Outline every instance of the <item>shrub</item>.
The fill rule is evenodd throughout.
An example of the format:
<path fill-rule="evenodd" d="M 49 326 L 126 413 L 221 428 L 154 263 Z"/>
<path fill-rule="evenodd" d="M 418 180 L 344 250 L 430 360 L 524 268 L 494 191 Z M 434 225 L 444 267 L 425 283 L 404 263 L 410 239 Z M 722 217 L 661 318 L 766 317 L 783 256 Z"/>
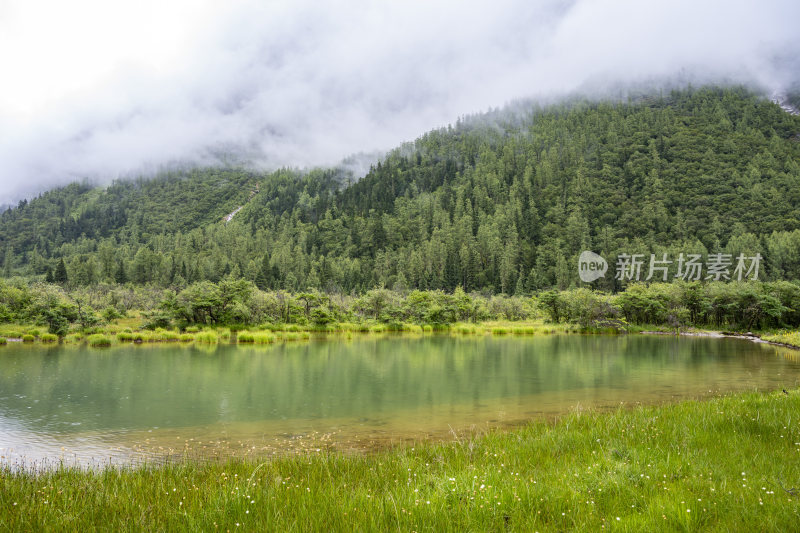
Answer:
<path fill-rule="evenodd" d="M 196 333 L 200 331 L 200 328 L 197 326 L 189 326 L 185 328 L 185 332 L 190 333 Z"/>
<path fill-rule="evenodd" d="M 7 338 L 21 338 L 23 334 L 20 332 L 12 330 L 13 331 L 8 331 L 5 336 Z"/>
<path fill-rule="evenodd" d="M 35 339 L 34 335 L 26 334 L 22 336 L 22 342 L 25 343 L 33 343 Z"/>
<path fill-rule="evenodd" d="M 0 345 L 6 345 L 8 341 L 7 340 L 5 337 L 0 337 Z"/>
<path fill-rule="evenodd" d="M 107 322 L 110 322 L 116 319 L 123 318 L 125 315 L 120 312 L 119 310 L 112 306 L 108 306 L 101 313 L 102 318 Z"/>
<path fill-rule="evenodd" d="M 39 329 L 30 329 L 25 332 L 29 335 L 36 337 L 40 336 L 40 332 L 41 333 Z"/>
<path fill-rule="evenodd" d="M 50 343 L 57 342 L 58 340 L 58 336 L 54 334 L 46 333 L 45 333 L 41 335 L 40 339 L 42 343 Z"/>
<path fill-rule="evenodd" d="M 111 345 L 112 341 L 108 336 L 101 334 L 93 334 L 86 338 L 89 346 L 96 347 L 106 347 Z"/>

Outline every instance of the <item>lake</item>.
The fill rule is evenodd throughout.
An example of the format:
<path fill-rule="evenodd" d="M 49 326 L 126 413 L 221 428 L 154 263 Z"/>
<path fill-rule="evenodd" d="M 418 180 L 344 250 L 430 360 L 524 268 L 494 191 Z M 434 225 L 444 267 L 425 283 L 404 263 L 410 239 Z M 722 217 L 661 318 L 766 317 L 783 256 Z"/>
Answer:
<path fill-rule="evenodd" d="M 187 456 L 204 458 L 315 452 L 327 449 L 362 450 L 429 438 L 451 438 L 459 432 L 513 426 L 537 417 L 549 417 L 584 408 L 604 409 L 716 395 L 731 391 L 796 387 L 800 378 L 800 359 L 797 351 L 735 339 L 631 335 L 627 336 L 459 337 L 433 335 L 321 340 L 261 347 L 174 345 L 120 345 L 106 349 L 13 344 L 0 348 L 0 462 L 20 466 L 51 464 L 124 464 Z"/>

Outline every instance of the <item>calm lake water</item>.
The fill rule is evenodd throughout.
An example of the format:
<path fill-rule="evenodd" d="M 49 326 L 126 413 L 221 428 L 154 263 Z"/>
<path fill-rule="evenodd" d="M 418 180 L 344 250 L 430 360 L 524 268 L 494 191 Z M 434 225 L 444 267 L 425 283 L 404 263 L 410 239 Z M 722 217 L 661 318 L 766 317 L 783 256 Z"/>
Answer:
<path fill-rule="evenodd" d="M 586 336 L 572 335 L 529 338 L 455 337 L 442 336 L 341 339 L 259 347 L 218 346 L 208 348 L 172 345 L 114 347 L 105 349 L 11 345 L 0 348 L 0 462 L 19 465 L 64 463 L 126 463 L 187 455 L 205 457 L 306 452 L 332 448 L 362 449 L 423 438 L 447 438 L 457 431 L 518 424 L 536 417 L 556 415 L 583 408 L 605 408 L 719 394 L 728 391 L 795 387 L 800 379 L 799 352 L 740 340 L 651 336 Z"/>

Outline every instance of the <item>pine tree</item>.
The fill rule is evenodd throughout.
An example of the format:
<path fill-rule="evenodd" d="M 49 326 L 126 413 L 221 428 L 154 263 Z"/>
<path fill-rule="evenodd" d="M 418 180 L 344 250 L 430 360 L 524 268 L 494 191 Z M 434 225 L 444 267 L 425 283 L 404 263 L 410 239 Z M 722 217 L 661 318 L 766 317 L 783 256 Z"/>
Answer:
<path fill-rule="evenodd" d="M 117 269 L 115 273 L 115 281 L 119 284 L 123 284 L 127 283 L 128 279 L 126 273 L 123 261 L 121 259 L 118 263 Z"/>
<path fill-rule="evenodd" d="M 66 284 L 68 281 L 68 277 L 66 268 L 63 257 L 62 257 L 59 262 L 53 275 L 53 279 L 55 283 L 62 284 Z"/>
<path fill-rule="evenodd" d="M 256 276 L 255 283 L 258 288 L 262 290 L 266 290 L 270 288 L 272 279 L 271 278 L 272 271 L 269 262 L 269 254 L 265 254 L 262 261 L 262 265 L 259 271 Z"/>

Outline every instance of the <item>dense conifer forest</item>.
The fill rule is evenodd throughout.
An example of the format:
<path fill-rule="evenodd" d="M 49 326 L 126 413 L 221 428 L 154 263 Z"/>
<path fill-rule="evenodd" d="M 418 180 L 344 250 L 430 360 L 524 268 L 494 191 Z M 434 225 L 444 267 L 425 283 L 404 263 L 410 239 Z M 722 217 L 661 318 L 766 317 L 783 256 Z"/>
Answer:
<path fill-rule="evenodd" d="M 81 182 L 44 193 L 0 214 L 0 264 L 3 276 L 52 281 L 75 287 L 113 283 L 181 289 L 194 282 L 244 278 L 262 289 L 307 290 L 358 294 L 377 287 L 514 294 L 582 286 L 577 274 L 577 254 L 586 249 L 611 258 L 620 253 L 699 253 L 762 254 L 764 262 L 759 280 L 800 280 L 800 120 L 762 96 L 742 87 L 708 87 L 628 97 L 625 101 L 573 100 L 546 106 L 522 103 L 460 120 L 394 149 L 359 181 L 340 169 L 257 171 L 240 168 L 173 170 L 148 179 L 119 180 L 104 188 Z M 608 275 L 591 286 L 607 290 L 622 290 L 624 283 Z"/>

